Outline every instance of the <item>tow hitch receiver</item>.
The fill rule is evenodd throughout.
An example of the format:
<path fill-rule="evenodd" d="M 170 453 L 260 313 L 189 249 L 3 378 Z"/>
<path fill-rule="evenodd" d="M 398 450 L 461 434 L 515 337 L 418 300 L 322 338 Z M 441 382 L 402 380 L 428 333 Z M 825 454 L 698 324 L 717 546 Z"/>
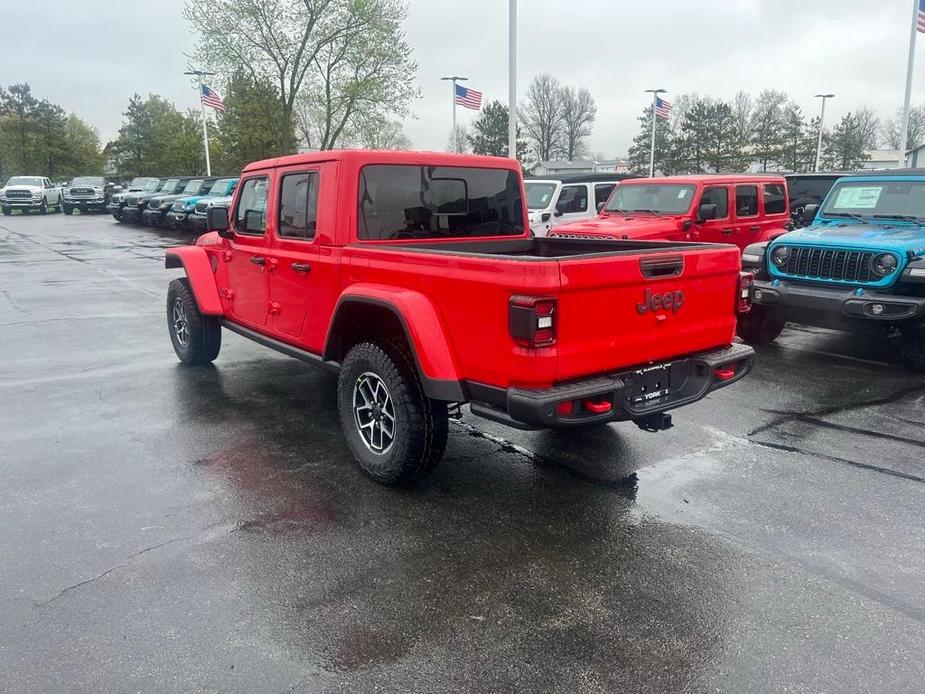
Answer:
<path fill-rule="evenodd" d="M 634 423 L 641 429 L 648 432 L 656 432 L 666 430 L 672 428 L 673 424 L 671 414 L 660 412 L 633 419 Z"/>

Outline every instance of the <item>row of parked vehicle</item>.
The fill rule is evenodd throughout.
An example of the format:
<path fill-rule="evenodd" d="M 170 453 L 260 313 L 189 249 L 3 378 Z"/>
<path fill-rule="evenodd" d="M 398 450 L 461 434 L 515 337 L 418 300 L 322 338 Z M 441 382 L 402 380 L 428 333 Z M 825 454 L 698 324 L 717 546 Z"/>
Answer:
<path fill-rule="evenodd" d="M 178 177 L 163 178 L 141 177 L 132 180 L 125 191 L 113 194 L 106 208 L 118 222 L 140 224 L 156 227 L 167 227 L 177 230 L 188 230 L 200 233 L 205 231 L 208 208 L 214 204 L 228 205 L 238 182 L 238 177 Z"/>

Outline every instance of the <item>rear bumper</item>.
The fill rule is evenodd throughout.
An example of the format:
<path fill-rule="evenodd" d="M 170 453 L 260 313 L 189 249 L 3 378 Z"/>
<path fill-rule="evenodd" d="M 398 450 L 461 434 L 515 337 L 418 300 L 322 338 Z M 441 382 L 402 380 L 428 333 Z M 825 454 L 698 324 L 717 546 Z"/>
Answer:
<path fill-rule="evenodd" d="M 782 320 L 824 327 L 849 330 L 861 327 L 881 327 L 885 324 L 914 320 L 922 320 L 925 315 L 925 298 L 901 295 L 872 290 L 864 290 L 859 295 L 854 288 L 817 286 L 783 282 L 775 282 L 755 280 L 751 286 L 750 295 L 752 303 L 764 307 L 771 315 Z"/>
<path fill-rule="evenodd" d="M 543 390 L 532 390 L 516 388 L 500 389 L 473 383 L 467 384 L 472 413 L 520 429 L 562 428 L 614 421 L 634 420 L 642 426 L 664 412 L 697 401 L 710 392 L 735 382 L 745 376 L 753 366 L 754 350 L 745 344 L 734 344 L 729 347 L 641 368 L 558 385 Z M 665 394 L 650 398 L 638 392 L 632 384 L 641 374 L 664 366 L 670 370 L 670 386 Z M 592 412 L 582 408 L 585 401 L 597 403 L 611 402 L 611 409 L 604 412 Z M 574 403 L 573 412 L 566 415 L 557 412 L 557 404 L 570 401 Z M 720 377 L 715 372 L 731 366 L 731 371 Z"/>

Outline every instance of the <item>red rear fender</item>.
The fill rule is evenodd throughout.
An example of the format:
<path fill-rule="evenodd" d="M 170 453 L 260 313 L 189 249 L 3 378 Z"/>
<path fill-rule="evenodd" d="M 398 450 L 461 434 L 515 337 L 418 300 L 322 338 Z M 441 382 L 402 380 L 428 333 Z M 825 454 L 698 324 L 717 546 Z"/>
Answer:
<path fill-rule="evenodd" d="M 185 246 L 166 249 L 165 268 L 184 268 L 200 312 L 207 315 L 223 315 L 223 310 L 219 295 L 212 263 L 205 249 L 198 246 Z"/>

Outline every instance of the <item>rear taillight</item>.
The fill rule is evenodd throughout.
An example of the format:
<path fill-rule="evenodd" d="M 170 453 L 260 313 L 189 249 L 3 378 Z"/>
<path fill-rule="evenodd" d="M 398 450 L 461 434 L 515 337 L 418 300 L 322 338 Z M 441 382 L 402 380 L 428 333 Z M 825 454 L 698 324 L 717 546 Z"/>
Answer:
<path fill-rule="evenodd" d="M 754 275 L 749 272 L 740 272 L 738 286 L 736 302 L 736 307 L 737 313 L 741 314 L 748 313 L 751 309 L 751 304 L 749 296 L 750 292 L 750 288 L 754 279 Z"/>
<path fill-rule="evenodd" d="M 556 299 L 547 297 L 536 297 L 516 295 L 511 297 L 509 304 L 509 330 L 512 337 L 523 346 L 534 347 L 548 346 L 555 343 L 557 318 L 556 311 Z"/>

